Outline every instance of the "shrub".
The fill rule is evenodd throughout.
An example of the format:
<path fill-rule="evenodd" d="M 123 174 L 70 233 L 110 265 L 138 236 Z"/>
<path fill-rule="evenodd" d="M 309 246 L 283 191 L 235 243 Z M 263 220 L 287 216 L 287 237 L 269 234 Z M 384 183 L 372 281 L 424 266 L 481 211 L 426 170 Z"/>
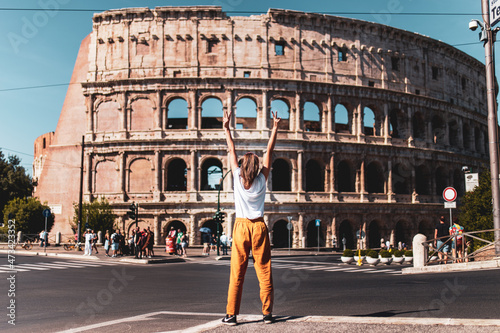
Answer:
<path fill-rule="evenodd" d="M 343 256 L 346 257 L 353 257 L 353 251 L 350 249 L 345 249 L 343 253 Z"/>
<path fill-rule="evenodd" d="M 394 256 L 397 257 L 402 257 L 404 255 L 405 251 L 403 250 L 395 250 L 394 252 Z"/>
<path fill-rule="evenodd" d="M 361 256 L 366 256 L 367 254 L 367 250 L 361 250 Z"/>
<path fill-rule="evenodd" d="M 413 257 L 413 252 L 410 250 L 406 250 L 404 254 L 405 256 L 409 257 Z"/>
<path fill-rule="evenodd" d="M 367 256 L 375 259 L 378 258 L 378 254 L 377 252 L 373 250 L 369 250 L 367 253 Z"/>
<path fill-rule="evenodd" d="M 385 249 L 381 250 L 380 251 L 379 253 L 382 258 L 390 258 L 392 257 L 391 253 L 387 250 L 383 250 Z"/>

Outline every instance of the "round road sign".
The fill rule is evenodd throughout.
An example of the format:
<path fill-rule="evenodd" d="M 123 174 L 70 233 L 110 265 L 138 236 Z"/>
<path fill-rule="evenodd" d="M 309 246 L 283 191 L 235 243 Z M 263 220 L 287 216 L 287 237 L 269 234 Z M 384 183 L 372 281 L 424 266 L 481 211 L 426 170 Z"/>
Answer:
<path fill-rule="evenodd" d="M 44 209 L 43 212 L 43 216 L 47 218 L 51 215 L 51 213 L 50 209 Z"/>
<path fill-rule="evenodd" d="M 290 221 L 287 225 L 287 229 L 290 230 L 294 229 L 293 228 L 293 225 Z"/>
<path fill-rule="evenodd" d="M 449 202 L 453 202 L 457 198 L 457 194 L 456 190 L 452 187 L 446 187 L 443 192 L 443 199 Z"/>

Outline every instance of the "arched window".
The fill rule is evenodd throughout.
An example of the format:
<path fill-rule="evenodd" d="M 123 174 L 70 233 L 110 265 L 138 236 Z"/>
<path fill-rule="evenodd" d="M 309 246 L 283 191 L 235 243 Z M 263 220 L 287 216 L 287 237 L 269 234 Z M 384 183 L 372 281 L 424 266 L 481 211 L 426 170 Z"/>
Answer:
<path fill-rule="evenodd" d="M 278 117 L 282 118 L 281 119 L 280 123 L 278 128 L 282 130 L 288 130 L 290 129 L 290 125 L 289 118 L 290 117 L 289 108 L 288 104 L 283 100 L 279 99 L 274 99 L 276 100 L 271 101 L 271 110 L 269 114 L 271 120 L 272 118 L 272 112 L 278 112 Z"/>
<path fill-rule="evenodd" d="M 151 162 L 143 158 L 135 159 L 130 165 L 129 174 L 129 187 L 128 191 L 132 193 L 144 193 L 152 191 L 152 182 L 154 174 L 151 166 Z"/>
<path fill-rule="evenodd" d="M 393 178 L 392 182 L 393 188 L 393 192 L 397 194 L 410 194 L 411 174 L 411 170 L 406 164 L 398 163 L 393 168 L 392 176 Z"/>
<path fill-rule="evenodd" d="M 115 102 L 111 101 L 107 101 L 100 104 L 97 109 L 95 114 L 96 132 L 109 132 L 116 131 L 120 130 L 120 119 L 119 104 Z"/>
<path fill-rule="evenodd" d="M 169 163 L 167 168 L 166 183 L 166 191 L 186 191 L 187 187 L 187 170 L 186 163 L 181 159 L 174 159 Z"/>
<path fill-rule="evenodd" d="M 476 152 L 481 152 L 482 142 L 482 138 L 480 129 L 477 127 L 476 126 L 474 133 L 475 144 L 475 148 Z"/>
<path fill-rule="evenodd" d="M 177 231 L 180 229 L 185 235 L 187 230 L 187 229 L 184 223 L 180 221 L 176 220 L 170 222 L 164 226 L 161 239 L 162 239 L 163 242 L 167 236 L 168 236 L 169 231 L 173 228 L 176 232 Z"/>
<path fill-rule="evenodd" d="M 153 110 L 154 105 L 149 99 L 145 98 L 138 98 L 131 103 L 130 108 L 131 112 L 130 119 L 130 131 L 147 131 L 153 129 L 154 109 Z"/>
<path fill-rule="evenodd" d="M 399 115 L 400 111 L 396 109 L 392 110 L 389 114 L 390 132 L 390 136 L 393 138 L 400 138 L 402 133 L 401 134 L 401 130 L 400 126 L 402 122 L 399 118 Z"/>
<path fill-rule="evenodd" d="M 378 135 L 377 131 L 376 130 L 376 124 L 375 113 L 370 108 L 366 107 L 364 109 L 363 123 L 364 125 L 364 134 L 366 135 L 373 136 Z"/>
<path fill-rule="evenodd" d="M 443 192 L 445 188 L 449 185 L 448 180 L 448 175 L 444 167 L 438 167 L 435 172 L 436 195 L 442 195 Z"/>
<path fill-rule="evenodd" d="M 201 170 L 202 174 L 201 175 L 201 189 L 206 191 L 207 190 L 218 190 L 221 185 L 220 180 L 222 177 L 222 163 L 218 159 L 214 158 L 210 158 L 203 162 Z M 220 189 L 223 190 L 222 186 Z"/>
<path fill-rule="evenodd" d="M 339 227 L 339 245 L 340 243 L 343 247 L 344 241 L 345 243 L 346 248 L 350 249 L 354 249 L 355 248 L 355 244 L 353 230 L 351 222 L 349 220 L 345 220 L 343 221 L 342 221 Z"/>
<path fill-rule="evenodd" d="M 274 248 L 282 248 L 291 247 L 291 245 L 292 239 L 288 237 L 289 233 L 289 232 L 287 228 L 288 222 L 284 220 L 280 220 L 276 222 L 275 222 L 273 226 L 272 233 L 272 243 Z M 291 230 L 289 234 L 293 234 L 293 230 Z"/>
<path fill-rule="evenodd" d="M 459 135 L 458 124 L 456 120 L 451 120 L 453 121 L 448 122 L 449 134 L 449 143 L 451 146 L 458 147 L 459 145 Z"/>
<path fill-rule="evenodd" d="M 291 191 L 291 181 L 290 168 L 288 162 L 283 159 L 276 159 L 272 166 L 272 191 Z"/>
<path fill-rule="evenodd" d="M 416 112 L 413 116 L 412 124 L 413 128 L 413 137 L 416 139 L 425 140 L 426 134 L 426 125 L 424 119 L 424 117 L 421 112 Z"/>
<path fill-rule="evenodd" d="M 324 192 L 324 170 L 320 166 L 318 162 L 314 160 L 309 160 L 306 164 L 306 185 L 305 187 L 306 191 Z"/>
<path fill-rule="evenodd" d="M 318 247 L 318 232 L 319 234 L 319 246 L 321 247 L 325 247 L 326 241 L 325 243 L 324 230 L 323 232 L 324 227 L 320 224 L 320 228 L 316 226 L 315 220 L 312 220 L 308 223 L 307 228 L 307 234 L 306 247 Z"/>
<path fill-rule="evenodd" d="M 202 225 L 202 227 L 210 228 L 212 235 L 217 235 L 217 229 L 219 232 L 219 234 L 222 234 L 223 230 L 224 232 L 223 226 L 224 228 L 224 224 L 219 224 L 219 228 L 217 225 L 217 223 L 215 220 L 211 219 L 212 220 L 205 221 Z"/>
<path fill-rule="evenodd" d="M 337 183 L 337 188 L 338 192 L 355 192 L 355 182 L 353 169 L 351 165 L 346 161 L 342 161 L 338 164 L 336 177 Z"/>
<path fill-rule="evenodd" d="M 95 176 L 94 193 L 114 193 L 119 192 L 119 172 L 117 169 L 116 162 L 109 160 L 105 160 L 99 162 L 96 166 L 95 172 Z"/>
<path fill-rule="evenodd" d="M 350 127 L 349 124 L 349 113 L 344 105 L 340 104 L 337 104 L 335 108 L 335 128 L 336 132 L 343 133 L 351 133 Z"/>
<path fill-rule="evenodd" d="M 379 163 L 375 162 L 371 162 L 366 166 L 365 173 L 365 190 L 369 193 L 384 193 L 384 185 L 385 181 L 382 168 Z"/>
<path fill-rule="evenodd" d="M 432 119 L 432 123 L 431 121 L 432 128 L 433 142 L 436 144 L 443 144 L 444 142 L 446 130 L 445 132 L 445 124 L 441 117 L 440 117 L 436 115 Z"/>
<path fill-rule="evenodd" d="M 396 223 L 395 232 L 395 248 L 398 248 L 398 246 L 400 242 L 403 244 L 408 244 L 409 240 L 410 240 L 409 235 L 410 237 L 411 230 L 408 229 L 407 225 L 408 224 L 403 221 L 399 221 Z"/>
<path fill-rule="evenodd" d="M 304 130 L 308 132 L 321 132 L 321 115 L 320 111 L 318 107 L 315 103 L 311 102 L 306 102 L 304 105 Z"/>
<path fill-rule="evenodd" d="M 416 168 L 415 177 L 415 183 L 416 189 L 415 187 L 416 192 L 420 195 L 429 195 L 430 193 L 430 185 L 431 187 L 430 180 L 431 178 L 429 169 L 424 165 L 420 165 Z"/>
<path fill-rule="evenodd" d="M 166 123 L 166 129 L 188 129 L 188 104 L 184 99 L 180 98 L 176 98 L 171 101 L 168 105 L 167 110 L 166 120 L 165 125 Z"/>
<path fill-rule="evenodd" d="M 219 99 L 211 97 L 206 99 L 202 104 L 202 112 L 201 110 L 202 121 L 201 128 L 206 129 L 222 129 L 223 107 L 222 103 Z"/>
<path fill-rule="evenodd" d="M 465 149 L 470 149 L 471 147 L 471 137 L 470 128 L 468 124 L 466 123 L 464 123 L 463 128 L 463 134 L 462 132 L 463 138 L 463 144 Z"/>
<path fill-rule="evenodd" d="M 381 237 L 379 223 L 375 220 L 370 222 L 368 229 L 368 233 L 367 237 L 368 243 L 369 248 L 373 249 L 374 248 L 380 248 L 381 244 Z"/>
<path fill-rule="evenodd" d="M 248 98 L 240 98 L 236 104 L 236 129 L 253 129 L 257 128 L 256 124 L 257 120 L 257 105 L 252 99 Z"/>

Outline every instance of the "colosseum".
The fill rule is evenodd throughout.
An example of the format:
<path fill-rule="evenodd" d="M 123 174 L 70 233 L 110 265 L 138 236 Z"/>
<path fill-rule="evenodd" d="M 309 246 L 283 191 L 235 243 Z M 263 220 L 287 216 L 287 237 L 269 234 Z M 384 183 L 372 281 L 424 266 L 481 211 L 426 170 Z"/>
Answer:
<path fill-rule="evenodd" d="M 277 110 L 282 119 L 268 184 L 265 221 L 268 225 L 274 247 L 288 247 L 288 219 L 292 222 L 291 241 L 293 248 L 340 245 L 344 238 L 348 247 L 356 247 L 356 232 L 361 229 L 366 233 L 362 247 L 379 247 L 381 238 L 409 244 L 417 231 L 431 236 L 438 217 L 449 213 L 443 208 L 442 190 L 448 186 L 456 187 L 460 197 L 464 191 L 464 164 L 477 171 L 488 163 L 484 65 L 472 57 L 442 42 L 414 33 L 379 24 L 348 18 L 270 8 L 266 14 L 244 17 L 228 16 L 217 6 L 118 9 L 93 15 L 93 30 L 82 42 L 56 131 L 38 138 L 34 176 L 38 178 L 35 195 L 55 208 L 56 223 L 52 231 L 72 234 L 69 222 L 74 214 L 73 203 L 78 202 L 82 135 L 85 141 L 83 152 L 83 197 L 86 202 L 103 196 L 112 204 L 120 228 L 128 232 L 134 223 L 126 214 L 132 201 L 139 204 L 139 227 L 150 226 L 155 232 L 155 243 L 164 244 L 164 232 L 172 226 L 186 230 L 193 244 L 200 244 L 199 228 L 205 226 L 215 230 L 214 214 L 219 200 L 226 217 L 222 228 L 230 235 L 234 217 L 232 177 L 224 177 L 229 169 L 227 149 L 221 120 L 224 110 L 233 110 L 232 128 L 239 154 L 250 151 L 262 156 L 270 133 L 270 110 Z"/>

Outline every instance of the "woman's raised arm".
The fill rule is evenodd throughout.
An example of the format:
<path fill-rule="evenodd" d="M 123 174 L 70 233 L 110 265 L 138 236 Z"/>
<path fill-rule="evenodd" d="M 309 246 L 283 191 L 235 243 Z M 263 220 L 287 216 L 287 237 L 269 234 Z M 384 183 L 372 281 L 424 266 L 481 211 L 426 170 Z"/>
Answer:
<path fill-rule="evenodd" d="M 233 140 L 229 126 L 231 117 L 232 115 L 232 110 L 231 112 L 225 111 L 224 113 L 223 122 L 223 126 L 225 133 L 227 143 L 228 147 L 229 156 L 229 160 L 232 173 L 238 168 L 238 163 L 237 156 L 235 150 L 234 140 Z"/>

